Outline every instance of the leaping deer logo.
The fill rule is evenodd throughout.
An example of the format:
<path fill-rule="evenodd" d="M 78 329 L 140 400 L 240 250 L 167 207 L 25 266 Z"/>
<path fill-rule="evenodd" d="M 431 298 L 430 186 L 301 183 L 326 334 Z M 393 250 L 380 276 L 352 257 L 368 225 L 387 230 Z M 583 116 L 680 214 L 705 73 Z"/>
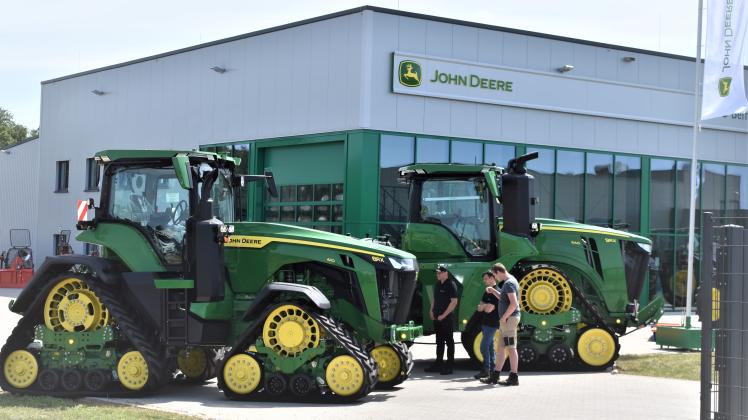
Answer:
<path fill-rule="evenodd" d="M 730 92 L 731 82 L 731 77 L 727 77 L 719 79 L 718 88 L 720 97 L 724 97 L 728 96 Z"/>
<path fill-rule="evenodd" d="M 402 85 L 409 87 L 415 87 L 420 86 L 422 73 L 421 72 L 421 66 L 417 62 L 411 61 L 402 61 L 399 66 L 399 80 Z"/>

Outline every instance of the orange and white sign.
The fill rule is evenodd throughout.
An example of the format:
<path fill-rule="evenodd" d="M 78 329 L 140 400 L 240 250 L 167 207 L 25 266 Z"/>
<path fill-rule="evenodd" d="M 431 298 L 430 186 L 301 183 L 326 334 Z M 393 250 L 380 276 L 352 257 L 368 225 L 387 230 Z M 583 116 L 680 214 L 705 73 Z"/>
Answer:
<path fill-rule="evenodd" d="M 88 205 L 89 204 L 88 200 L 78 200 L 77 203 L 77 221 L 81 222 L 82 221 L 86 221 L 87 219 Z"/>

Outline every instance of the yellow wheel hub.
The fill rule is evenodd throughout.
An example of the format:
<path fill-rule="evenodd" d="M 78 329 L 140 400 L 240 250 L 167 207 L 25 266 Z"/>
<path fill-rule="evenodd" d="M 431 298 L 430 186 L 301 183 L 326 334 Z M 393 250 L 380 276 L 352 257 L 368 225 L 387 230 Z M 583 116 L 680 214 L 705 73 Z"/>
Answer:
<path fill-rule="evenodd" d="M 295 357 L 305 350 L 319 346 L 320 336 L 320 330 L 316 321 L 306 312 L 297 306 L 293 305 L 282 305 L 271 312 L 265 321 L 263 328 L 263 341 L 266 346 L 272 348 L 275 353 L 285 357 Z"/>
<path fill-rule="evenodd" d="M 141 389 L 147 384 L 149 372 L 147 364 L 141 353 L 137 351 L 131 351 L 124 354 L 119 361 L 117 365 L 117 371 L 120 382 L 125 388 L 136 391 Z"/>
<path fill-rule="evenodd" d="M 223 370 L 223 376 L 226 386 L 232 391 L 238 394 L 244 395 L 249 394 L 257 389 L 261 381 L 262 373 L 262 369 L 258 361 L 252 356 L 245 354 L 237 354 L 228 359 L 224 365 Z"/>
<path fill-rule="evenodd" d="M 200 378 L 208 367 L 208 360 L 205 351 L 200 348 L 187 348 L 179 351 L 177 358 L 177 365 L 180 371 L 188 378 L 193 379 Z"/>
<path fill-rule="evenodd" d="M 478 362 L 483 363 L 484 357 L 481 351 L 481 343 L 483 336 L 482 330 L 476 336 L 473 342 L 473 351 L 476 358 Z M 501 338 L 501 334 L 499 330 L 497 330 L 494 336 L 494 340 L 493 341 L 495 353 L 498 355 L 498 351 L 499 345 Z"/>
<path fill-rule="evenodd" d="M 326 368 L 325 375 L 328 387 L 336 394 L 342 396 L 351 396 L 360 391 L 364 383 L 364 371 L 360 364 L 352 356 L 346 355 L 341 355 L 332 359 Z"/>
<path fill-rule="evenodd" d="M 33 354 L 25 350 L 16 350 L 11 353 L 4 362 L 3 371 L 5 378 L 9 384 L 15 388 L 22 389 L 26 388 L 34 383 L 38 375 L 39 368 L 37 360 Z"/>
<path fill-rule="evenodd" d="M 547 268 L 540 268 L 531 271 L 524 276 L 519 282 L 520 290 L 520 307 L 524 311 L 536 314 L 546 315 L 560 313 L 568 311 L 571 307 L 572 303 L 572 291 L 567 279 L 559 272 L 555 270 Z"/>
<path fill-rule="evenodd" d="M 383 383 L 391 381 L 397 378 L 401 370 L 401 360 L 395 349 L 388 345 L 382 345 L 374 348 L 371 352 L 372 357 L 375 359 L 378 367 L 378 379 L 380 383 Z"/>
<path fill-rule="evenodd" d="M 106 325 L 109 321 L 109 313 L 100 300 L 84 281 L 78 278 L 71 277 L 63 280 L 56 284 L 49 293 L 45 301 L 44 316 L 45 325 L 51 330 L 73 332 L 90 331 Z"/>
<path fill-rule="evenodd" d="M 615 355 L 616 347 L 614 338 L 605 330 L 598 328 L 591 328 L 582 333 L 579 338 L 577 344 L 577 352 L 582 361 L 591 366 L 603 366 L 609 363 Z"/>

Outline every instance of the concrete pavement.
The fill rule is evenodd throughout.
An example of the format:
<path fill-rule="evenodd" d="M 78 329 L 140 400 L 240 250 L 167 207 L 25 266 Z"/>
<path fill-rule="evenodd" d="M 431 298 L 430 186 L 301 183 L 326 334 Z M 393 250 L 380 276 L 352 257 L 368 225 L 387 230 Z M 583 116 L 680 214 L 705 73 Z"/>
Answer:
<path fill-rule="evenodd" d="M 320 419 L 379 419 L 422 418 L 427 416 L 431 419 L 480 418 L 493 413 L 500 416 L 499 403 L 515 418 L 528 419 L 562 418 L 567 419 L 697 419 L 699 404 L 699 382 L 601 373 L 538 372 L 520 373 L 521 386 L 506 388 L 486 386 L 472 379 L 473 370 L 467 365 L 467 355 L 458 343 L 457 348 L 458 368 L 453 375 L 445 376 L 424 373 L 423 369 L 433 357 L 434 348 L 432 336 L 419 339 L 412 349 L 416 364 L 412 378 L 393 390 L 373 392 L 361 401 L 353 404 L 339 405 L 229 401 L 218 391 L 214 380 L 202 386 L 170 386 L 153 396 L 141 399 L 112 399 L 107 401 L 217 419 L 254 418 L 287 420 L 291 418 Z M 651 331 L 646 328 L 621 339 L 622 354 L 637 354 L 669 352 L 648 341 Z M 4 342 L 18 320 L 18 316 L 7 310 L 8 302 L 20 292 L 16 289 L 0 289 L 0 342 Z"/>

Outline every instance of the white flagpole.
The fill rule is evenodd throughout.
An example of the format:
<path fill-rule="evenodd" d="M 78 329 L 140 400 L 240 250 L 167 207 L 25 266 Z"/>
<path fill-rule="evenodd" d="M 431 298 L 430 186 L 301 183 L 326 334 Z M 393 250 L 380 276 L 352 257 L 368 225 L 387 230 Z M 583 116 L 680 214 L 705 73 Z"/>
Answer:
<path fill-rule="evenodd" d="M 694 103 L 694 115 L 692 147 L 691 170 L 690 180 L 691 184 L 690 198 L 689 219 L 688 254 L 685 323 L 687 328 L 691 328 L 692 299 L 694 252 L 695 226 L 695 219 L 696 199 L 698 184 L 697 179 L 697 144 L 698 134 L 700 130 L 700 84 L 702 77 L 701 72 L 702 68 L 701 63 L 702 26 L 703 6 L 703 0 L 699 0 L 697 40 L 697 50 L 695 62 Z"/>

